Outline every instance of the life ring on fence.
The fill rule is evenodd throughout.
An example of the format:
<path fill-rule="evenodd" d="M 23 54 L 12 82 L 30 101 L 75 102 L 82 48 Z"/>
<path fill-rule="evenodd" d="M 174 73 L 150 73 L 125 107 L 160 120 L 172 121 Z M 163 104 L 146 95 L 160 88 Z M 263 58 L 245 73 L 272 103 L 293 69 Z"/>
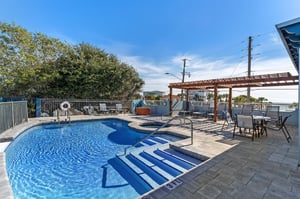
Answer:
<path fill-rule="evenodd" d="M 67 110 L 71 108 L 71 107 L 70 103 L 67 101 L 65 101 L 60 104 L 60 109 L 64 111 L 69 111 Z"/>

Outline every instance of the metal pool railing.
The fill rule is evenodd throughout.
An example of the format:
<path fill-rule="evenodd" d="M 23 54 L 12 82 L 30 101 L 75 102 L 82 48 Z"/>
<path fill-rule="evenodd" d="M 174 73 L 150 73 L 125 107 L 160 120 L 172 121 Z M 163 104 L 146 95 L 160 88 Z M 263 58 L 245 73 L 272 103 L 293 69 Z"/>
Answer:
<path fill-rule="evenodd" d="M 14 126 L 28 121 L 28 114 L 27 101 L 13 101 L 11 102 L 4 102 L 0 103 L 0 133 L 1 133 L 10 128 L 14 127 Z"/>

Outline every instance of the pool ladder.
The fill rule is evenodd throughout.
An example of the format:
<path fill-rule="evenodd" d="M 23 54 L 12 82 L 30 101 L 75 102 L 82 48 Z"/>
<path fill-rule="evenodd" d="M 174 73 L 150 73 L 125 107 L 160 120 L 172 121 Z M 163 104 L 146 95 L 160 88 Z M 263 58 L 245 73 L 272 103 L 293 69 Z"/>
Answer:
<path fill-rule="evenodd" d="M 125 148 L 124 150 L 124 154 L 122 155 L 126 155 L 129 148 L 134 147 L 135 147 L 145 140 L 147 139 L 156 133 L 162 128 L 166 127 L 170 122 L 176 119 L 180 120 L 180 124 L 182 125 L 182 119 L 184 120 L 184 124 L 185 124 L 185 120 L 188 120 L 190 122 L 191 136 L 190 135 L 191 139 L 191 145 L 193 145 L 193 123 L 191 119 L 181 116 L 176 116 L 172 118 L 167 121 L 166 123 L 159 127 L 151 133 L 146 136 L 134 144 Z"/>
<path fill-rule="evenodd" d="M 69 124 L 71 122 L 71 118 L 68 109 L 66 112 L 65 110 L 66 116 L 66 117 L 64 121 L 67 122 L 68 120 Z M 60 115 L 59 112 L 57 112 L 57 116 L 56 121 L 54 118 L 54 122 L 60 123 L 61 121 Z"/>

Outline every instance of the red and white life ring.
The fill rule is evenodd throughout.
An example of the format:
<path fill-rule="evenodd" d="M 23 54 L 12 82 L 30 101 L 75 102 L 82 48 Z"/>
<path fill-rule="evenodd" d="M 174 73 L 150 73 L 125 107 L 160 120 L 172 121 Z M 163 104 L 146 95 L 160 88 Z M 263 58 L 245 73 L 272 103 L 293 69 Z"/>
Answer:
<path fill-rule="evenodd" d="M 68 111 L 71 107 L 70 103 L 67 101 L 65 101 L 60 104 L 60 109 L 64 111 Z"/>

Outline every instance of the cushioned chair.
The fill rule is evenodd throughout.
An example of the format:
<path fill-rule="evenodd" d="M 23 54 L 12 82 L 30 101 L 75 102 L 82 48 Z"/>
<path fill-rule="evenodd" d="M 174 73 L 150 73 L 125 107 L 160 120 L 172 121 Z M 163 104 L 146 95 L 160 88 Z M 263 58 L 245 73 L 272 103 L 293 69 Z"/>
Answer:
<path fill-rule="evenodd" d="M 255 125 L 253 118 L 253 116 L 249 115 L 242 115 L 238 114 L 236 118 L 236 126 L 234 128 L 233 137 L 233 139 L 235 135 L 235 131 L 238 127 L 240 134 L 251 134 L 252 131 L 252 135 L 251 137 L 253 142 L 255 136 L 257 133 Z M 247 131 L 248 129 L 248 133 Z"/>

